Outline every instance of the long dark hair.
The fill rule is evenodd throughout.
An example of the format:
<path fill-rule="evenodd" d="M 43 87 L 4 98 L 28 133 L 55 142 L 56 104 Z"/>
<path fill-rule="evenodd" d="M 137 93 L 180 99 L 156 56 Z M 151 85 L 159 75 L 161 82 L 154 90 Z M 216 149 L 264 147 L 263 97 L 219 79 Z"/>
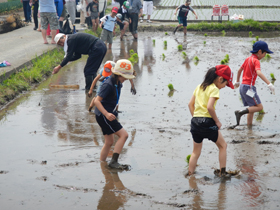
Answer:
<path fill-rule="evenodd" d="M 214 67 L 213 67 L 209 69 L 206 74 L 204 78 L 204 80 L 201 85 L 200 87 L 203 89 L 204 92 L 206 88 L 214 82 L 214 80 L 219 76 L 214 72 L 216 72 L 216 68 Z M 223 82 L 226 81 L 223 77 Z"/>

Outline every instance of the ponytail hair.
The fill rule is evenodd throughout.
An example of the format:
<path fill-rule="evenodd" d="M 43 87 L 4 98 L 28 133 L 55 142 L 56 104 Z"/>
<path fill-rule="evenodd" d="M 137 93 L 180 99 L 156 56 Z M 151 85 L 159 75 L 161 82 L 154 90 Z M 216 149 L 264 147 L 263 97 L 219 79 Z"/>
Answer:
<path fill-rule="evenodd" d="M 216 73 L 216 67 L 213 67 L 209 69 L 206 74 L 204 80 L 201 85 L 200 87 L 203 89 L 204 92 L 206 88 L 214 82 L 214 80 L 219 76 Z M 223 82 L 226 81 L 223 77 Z"/>
<path fill-rule="evenodd" d="M 119 83 L 119 75 L 112 73 L 111 76 L 112 77 L 114 78 L 113 82 L 114 88 L 113 87 L 114 93 L 114 97 L 117 97 L 116 88 L 115 88 Z"/>

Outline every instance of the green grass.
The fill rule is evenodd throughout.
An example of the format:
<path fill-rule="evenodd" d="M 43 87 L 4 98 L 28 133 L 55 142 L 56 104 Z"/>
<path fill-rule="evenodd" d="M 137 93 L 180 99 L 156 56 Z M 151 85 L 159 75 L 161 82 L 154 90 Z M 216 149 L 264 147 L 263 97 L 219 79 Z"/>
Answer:
<path fill-rule="evenodd" d="M 62 48 L 60 50 L 56 49 L 47 53 L 40 57 L 36 57 L 32 62 L 32 67 L 28 68 L 26 67 L 19 72 L 12 75 L 7 79 L 3 81 L 0 85 L 0 105 L 4 104 L 8 101 L 14 98 L 18 95 L 23 91 L 29 90 L 32 86 L 34 84 L 41 82 L 47 76 L 51 75 L 53 68 L 57 65 L 63 60 L 64 56 L 64 52 Z"/>
<path fill-rule="evenodd" d="M 10 11 L 11 11 L 22 8 L 23 6 L 20 0 L 13 0 L 11 1 L 0 3 L 0 13 L 4 13 Z"/>

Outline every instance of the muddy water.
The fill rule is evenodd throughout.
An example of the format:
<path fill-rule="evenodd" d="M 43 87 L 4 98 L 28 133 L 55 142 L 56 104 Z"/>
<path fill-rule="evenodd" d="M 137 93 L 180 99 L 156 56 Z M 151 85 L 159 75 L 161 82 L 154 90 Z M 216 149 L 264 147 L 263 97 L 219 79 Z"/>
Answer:
<path fill-rule="evenodd" d="M 278 161 L 280 157 L 279 107 L 280 93 L 277 79 L 275 83 L 276 95 L 271 95 L 263 82 L 259 78 L 256 84 L 266 115 L 255 115 L 253 129 L 247 128 L 245 118 L 241 118 L 241 125 L 233 130 L 226 129 L 235 123 L 233 111 L 243 107 L 237 90 L 222 89 L 220 99 L 217 104 L 217 114 L 223 124 L 222 132 L 228 144 L 228 155 L 227 168 L 233 170 L 241 170 L 241 175 L 227 180 L 221 180 L 213 174 L 214 168 L 218 168 L 218 150 L 214 144 L 205 139 L 201 156 L 198 162 L 197 173 L 193 176 L 185 178 L 184 173 L 187 168 L 186 156 L 192 152 L 192 139 L 189 131 L 191 118 L 187 105 L 194 89 L 202 80 L 207 69 L 220 63 L 227 53 L 230 58 L 229 65 L 236 72 L 245 59 L 249 54 L 252 38 L 234 36 L 230 37 L 204 36 L 190 32 L 185 39 L 180 31 L 175 37 L 163 34 L 140 33 L 138 42 L 133 41 L 130 35 L 121 44 L 118 38 L 114 40 L 113 49 L 107 53 L 105 60 L 116 60 L 120 58 L 128 58 L 130 48 L 139 54 L 139 63 L 134 66 L 138 76 L 134 83 L 138 92 L 135 96 L 131 94 L 129 82 L 125 82 L 120 100 L 120 111 L 119 120 L 128 132 L 129 137 L 120 157 L 120 162 L 132 165 L 132 170 L 120 172 L 109 170 L 106 164 L 99 161 L 100 150 L 104 142 L 102 134 L 93 113 L 88 113 L 87 108 L 91 99 L 85 97 L 83 71 L 86 57 L 68 65 L 58 74 L 50 78 L 33 91 L 20 98 L 1 111 L 0 131 L 1 135 L 0 160 L 0 197 L 1 209 L 104 209 L 251 209 L 279 209 L 280 170 Z M 279 38 L 263 38 L 275 53 L 269 62 L 261 62 L 262 70 L 267 77 L 272 73 L 279 78 Z M 80 90 L 65 89 L 49 89 L 49 84 L 80 84 Z M 181 43 L 188 57 L 183 58 L 182 53 L 176 49 Z M 167 85 L 171 82 L 177 91 L 170 95 Z M 193 59 L 196 55 L 200 60 L 197 64 Z M 167 49 L 163 46 L 167 40 Z"/>

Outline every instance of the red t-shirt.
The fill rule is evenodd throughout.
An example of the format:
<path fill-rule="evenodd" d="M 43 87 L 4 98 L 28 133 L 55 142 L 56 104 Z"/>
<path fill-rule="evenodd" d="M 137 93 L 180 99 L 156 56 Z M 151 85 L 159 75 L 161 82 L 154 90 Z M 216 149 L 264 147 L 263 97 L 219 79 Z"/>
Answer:
<path fill-rule="evenodd" d="M 257 76 L 257 70 L 260 70 L 260 62 L 255 54 L 252 54 L 251 56 L 246 59 L 241 67 L 243 69 L 242 84 L 250 85 L 254 86 Z"/>

